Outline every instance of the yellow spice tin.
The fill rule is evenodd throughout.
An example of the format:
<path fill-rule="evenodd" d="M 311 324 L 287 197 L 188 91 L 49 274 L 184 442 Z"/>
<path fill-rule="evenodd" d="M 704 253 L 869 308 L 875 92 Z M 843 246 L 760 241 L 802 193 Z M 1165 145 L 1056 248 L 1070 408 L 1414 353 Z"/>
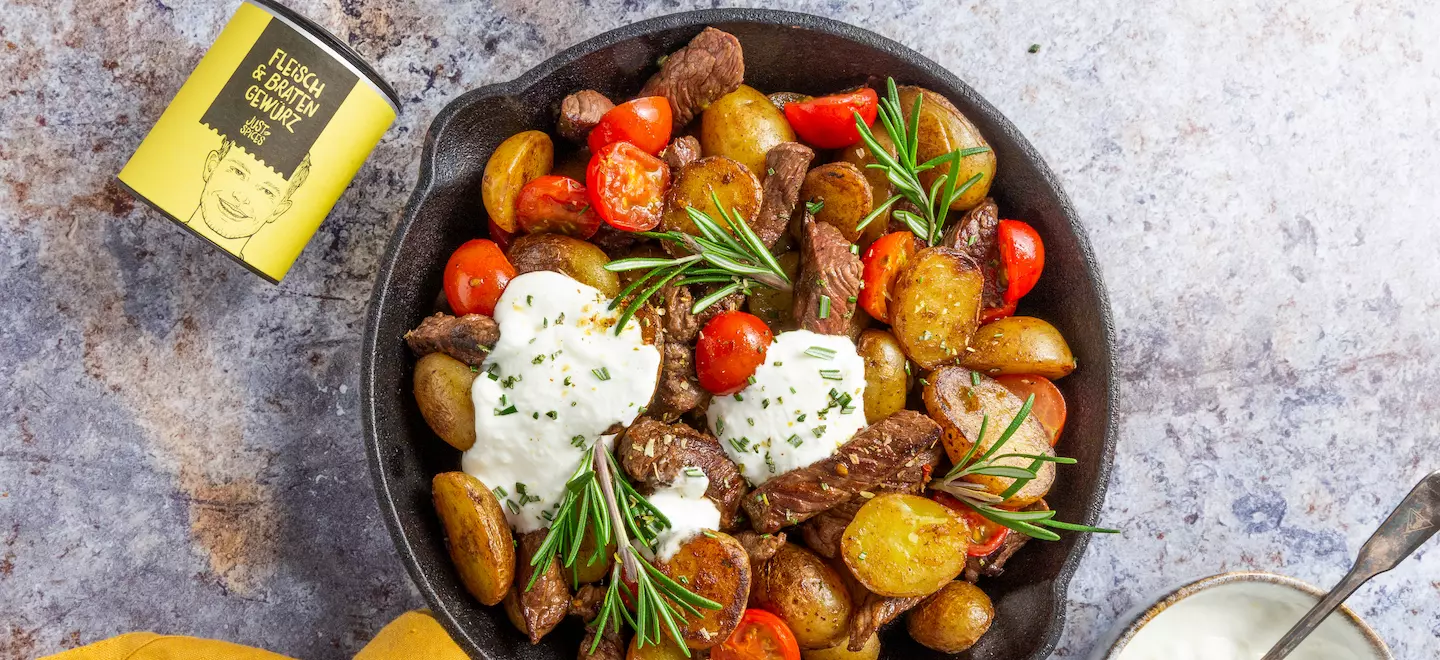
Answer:
<path fill-rule="evenodd" d="M 283 277 L 397 115 L 398 99 L 394 91 L 348 46 L 312 22 L 271 0 L 245 0 L 118 176 L 121 183 L 138 198 L 274 283 Z"/>

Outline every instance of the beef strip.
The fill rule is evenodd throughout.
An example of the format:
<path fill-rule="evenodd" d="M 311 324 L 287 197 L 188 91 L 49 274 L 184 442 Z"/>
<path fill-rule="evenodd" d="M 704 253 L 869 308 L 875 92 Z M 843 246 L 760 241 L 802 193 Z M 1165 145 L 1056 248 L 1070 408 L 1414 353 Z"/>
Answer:
<path fill-rule="evenodd" d="M 974 583 L 982 577 L 997 577 L 1003 573 L 1006 562 L 1018 552 L 1030 539 L 1028 535 L 1012 530 L 998 548 L 989 554 L 982 557 L 969 557 L 962 576 L 964 580 Z M 1026 511 L 1045 511 L 1050 507 L 1042 500 L 1022 509 Z"/>
<path fill-rule="evenodd" d="M 983 202 L 966 213 L 961 219 L 946 230 L 942 239 L 942 245 L 959 249 L 980 265 L 984 281 L 982 292 L 982 305 L 986 308 L 1004 307 L 1003 289 L 1000 279 L 1000 258 L 998 250 L 998 207 L 992 198 L 986 198 Z"/>
<path fill-rule="evenodd" d="M 829 559 L 838 556 L 841 537 L 856 513 L 866 500 L 865 498 L 854 498 L 820 513 L 801 524 L 800 531 L 808 547 L 821 556 Z M 898 492 L 913 494 L 920 493 L 943 456 L 943 448 L 938 444 L 924 452 L 921 460 L 907 465 L 870 491 L 876 493 Z"/>
<path fill-rule="evenodd" d="M 730 529 L 745 491 L 745 483 L 736 466 L 712 436 L 700 432 L 683 423 L 669 424 L 643 416 L 633 424 L 621 438 L 617 447 L 617 457 L 622 468 L 639 485 L 642 492 L 649 492 L 659 487 L 672 485 L 686 466 L 699 467 L 710 480 L 705 495 L 715 504 L 721 515 L 721 529 Z"/>
<path fill-rule="evenodd" d="M 853 609 L 849 627 L 848 649 L 853 652 L 859 652 L 871 635 L 875 634 L 879 628 L 920 603 L 925 597 L 910 597 L 902 598 L 881 596 L 867 591 L 858 601 L 858 605 Z"/>
<path fill-rule="evenodd" d="M 861 280 L 862 265 L 859 256 L 851 252 L 852 245 L 837 228 L 828 224 L 817 223 L 807 214 L 803 221 L 803 237 L 801 253 L 802 267 L 799 278 L 794 284 L 795 289 L 793 313 L 795 321 L 800 328 L 822 334 L 841 335 L 849 334 Z M 821 314 L 824 307 L 828 297 L 828 310 Z"/>
<path fill-rule="evenodd" d="M 599 92 L 587 89 L 575 92 L 567 96 L 562 100 L 556 127 L 559 134 L 573 141 L 583 143 L 587 140 L 589 132 L 598 124 L 603 115 L 615 106 L 611 100 Z"/>
<path fill-rule="evenodd" d="M 596 584 L 582 584 L 576 592 L 569 605 L 569 614 L 577 616 L 587 622 L 594 618 L 597 614 L 606 594 L 606 587 Z"/>
<path fill-rule="evenodd" d="M 524 533 L 519 540 L 519 552 L 516 558 L 516 572 L 515 581 L 506 599 L 515 601 L 508 606 L 518 607 L 531 643 L 536 645 L 543 636 L 553 630 L 569 611 L 571 602 L 570 592 L 558 561 L 554 557 L 530 589 L 526 589 L 536 569 L 529 562 L 542 545 L 548 531 L 543 529 Z"/>
<path fill-rule="evenodd" d="M 927 416 L 911 410 L 902 410 L 861 431 L 833 455 L 806 467 L 791 471 L 769 480 L 743 499 L 742 503 L 751 520 L 752 527 L 759 533 L 772 533 L 788 525 L 798 524 L 824 511 L 847 501 L 861 492 L 871 492 L 902 469 L 921 465 L 927 456 L 926 452 L 935 446 L 941 435 L 941 428 Z"/>
<path fill-rule="evenodd" d="M 665 58 L 658 72 L 647 81 L 638 96 L 665 96 L 671 103 L 674 130 L 679 131 L 712 102 L 738 89 L 744 78 L 743 48 L 733 35 L 708 26 L 684 47 Z"/>
<path fill-rule="evenodd" d="M 459 318 L 444 313 L 438 312 L 423 321 L 417 328 L 406 333 L 404 338 L 412 351 L 419 357 L 436 351 L 444 353 L 471 366 L 480 366 L 499 337 L 499 326 L 492 318 L 478 314 L 469 314 Z"/>
<path fill-rule="evenodd" d="M 745 549 L 750 560 L 752 571 L 758 571 L 759 566 L 770 560 L 786 543 L 787 537 L 785 533 L 766 534 L 762 535 L 749 530 L 742 530 L 735 533 L 734 537 Z"/>
<path fill-rule="evenodd" d="M 661 375 L 654 395 L 647 409 L 647 414 L 662 421 L 673 422 L 682 414 L 695 408 L 710 398 L 710 394 L 699 385 L 693 362 L 694 355 L 692 346 L 684 343 L 668 341 L 663 344 Z"/>
<path fill-rule="evenodd" d="M 586 632 L 578 651 L 577 660 L 624 660 L 626 653 L 626 644 L 623 637 L 607 624 L 606 629 L 603 633 L 599 633 L 592 627 L 587 627 Z M 595 647 L 595 651 L 591 653 L 592 644 L 597 633 L 601 637 L 599 644 Z"/>
<path fill-rule="evenodd" d="M 765 158 L 766 169 L 761 206 L 751 226 L 768 248 L 773 248 L 787 230 L 799 198 L 799 192 L 815 152 L 799 142 L 783 142 L 771 148 Z"/>
<path fill-rule="evenodd" d="M 611 260 L 625 257 L 630 249 L 643 238 L 632 232 L 614 229 L 607 224 L 602 223 L 596 233 L 588 240 L 602 249 Z"/>
<path fill-rule="evenodd" d="M 672 173 L 677 173 L 684 166 L 699 159 L 701 155 L 701 147 L 698 139 L 688 135 L 674 138 L 669 144 L 659 155 L 661 159 L 665 161 L 670 168 Z"/>
<path fill-rule="evenodd" d="M 689 287 L 668 284 L 657 292 L 663 332 L 668 341 L 692 344 L 705 323 L 721 313 L 740 309 L 746 298 L 739 293 L 728 296 L 713 304 L 698 314 L 691 313 L 695 298 Z"/>

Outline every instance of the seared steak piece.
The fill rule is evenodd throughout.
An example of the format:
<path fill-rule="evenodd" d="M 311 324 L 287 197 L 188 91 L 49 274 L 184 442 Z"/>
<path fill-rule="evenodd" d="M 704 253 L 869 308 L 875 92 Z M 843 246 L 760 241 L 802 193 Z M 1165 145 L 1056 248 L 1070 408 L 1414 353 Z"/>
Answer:
<path fill-rule="evenodd" d="M 1018 552 L 1030 539 L 1028 535 L 1012 530 L 998 548 L 986 556 L 968 558 L 962 577 L 965 581 L 976 583 L 980 577 L 996 577 L 1002 574 L 1006 562 Z M 1022 509 L 1026 511 L 1044 511 L 1049 509 L 1047 504 L 1042 500 Z"/>
<path fill-rule="evenodd" d="M 405 340 L 412 351 L 419 357 L 434 352 L 442 352 L 471 366 L 479 367 L 500 337 L 498 325 L 492 318 L 478 314 L 470 314 L 458 318 L 444 313 L 438 312 L 423 321 L 417 328 L 406 333 Z"/>
<path fill-rule="evenodd" d="M 737 467 L 728 457 L 715 439 L 682 423 L 668 424 L 643 416 L 633 424 L 620 439 L 617 448 L 617 457 L 623 470 L 639 485 L 638 490 L 648 493 L 658 487 L 672 485 L 685 467 L 693 466 L 701 469 L 710 480 L 705 496 L 714 502 L 721 515 L 721 529 L 730 529 L 745 491 L 745 483 Z"/>
<path fill-rule="evenodd" d="M 858 510 L 868 499 L 861 497 L 851 499 L 819 514 L 801 524 L 800 530 L 807 546 L 819 555 L 828 559 L 838 557 L 841 537 Z M 920 493 L 929 479 L 934 468 L 940 461 L 944 453 L 943 448 L 938 444 L 924 452 L 921 460 L 906 465 L 898 472 L 871 490 L 876 494 L 895 492 L 914 494 Z"/>
<path fill-rule="evenodd" d="M 602 223 L 596 233 L 588 240 L 600 248 L 612 259 L 624 258 L 629 250 L 643 238 L 634 233 L 615 229 L 606 224 Z"/>
<path fill-rule="evenodd" d="M 757 570 L 760 565 L 768 561 L 785 545 L 787 538 L 786 533 L 761 534 L 748 530 L 740 530 L 733 535 L 744 547 L 750 559 L 752 570 Z"/>
<path fill-rule="evenodd" d="M 903 469 L 921 466 L 942 435 L 940 427 L 926 415 L 910 410 L 901 410 L 862 431 L 837 450 L 836 454 L 806 467 L 788 472 L 768 481 L 744 498 L 743 505 L 756 532 L 773 533 L 785 526 L 798 524 L 864 493 L 871 493 Z"/>
<path fill-rule="evenodd" d="M 984 280 L 982 292 L 982 305 L 986 308 L 1004 307 L 1003 293 L 1004 288 L 1000 280 L 1000 256 L 998 250 L 998 207 L 992 198 L 986 198 L 983 202 L 966 213 L 961 219 L 946 230 L 942 239 L 942 245 L 958 249 L 970 256 L 980 267 Z"/>
<path fill-rule="evenodd" d="M 847 648 L 853 652 L 859 652 L 864 646 L 866 640 L 880 628 L 921 602 L 925 597 L 913 597 L 901 598 L 881 596 L 867 591 L 862 598 L 857 599 L 858 604 L 852 611 L 852 617 L 849 624 L 849 635 Z"/>
<path fill-rule="evenodd" d="M 701 147 L 698 139 L 692 136 L 685 135 L 674 138 L 666 148 L 659 153 L 660 158 L 666 162 L 672 172 L 677 172 L 686 165 L 697 160 L 701 157 Z"/>
<path fill-rule="evenodd" d="M 665 337 L 669 341 L 693 344 L 699 332 L 708 321 L 723 312 L 736 310 L 742 307 L 745 299 L 742 294 L 736 293 L 724 298 L 707 308 L 697 315 L 690 312 L 696 299 L 688 287 L 668 284 L 657 292 L 662 327 Z"/>
<path fill-rule="evenodd" d="M 677 132 L 715 100 L 738 89 L 744 78 L 744 65 L 741 45 L 733 35 L 708 26 L 684 47 L 665 58 L 660 70 L 647 81 L 638 96 L 664 96 L 670 101 L 674 128 Z"/>
<path fill-rule="evenodd" d="M 548 530 L 543 529 L 522 534 L 519 540 L 519 552 L 516 557 L 516 579 L 506 599 L 506 609 L 517 608 L 532 644 L 537 644 L 542 637 L 550 632 L 568 613 L 571 603 L 570 592 L 562 572 L 558 558 L 552 559 L 530 589 L 526 589 L 537 569 L 529 563 L 543 543 Z"/>
<path fill-rule="evenodd" d="M 663 344 L 661 374 L 654 396 L 647 409 L 647 414 L 662 421 L 673 422 L 682 414 L 695 408 L 711 396 L 700 386 L 695 372 L 693 347 L 689 344 L 668 341 Z"/>
<path fill-rule="evenodd" d="M 587 622 L 596 617 L 606 594 L 606 588 L 598 584 L 582 584 L 576 592 L 569 605 L 569 614 L 577 616 Z"/>
<path fill-rule="evenodd" d="M 587 89 L 576 92 L 566 96 L 561 103 L 557 126 L 557 132 L 564 137 L 576 142 L 585 143 L 589 133 L 605 114 L 616 105 L 611 100 L 599 92 Z"/>
<path fill-rule="evenodd" d="M 785 142 L 772 147 L 766 154 L 766 175 L 763 186 L 762 203 L 752 227 L 767 247 L 773 248 L 787 230 L 799 197 L 799 192 L 815 152 L 799 142 Z"/>
<path fill-rule="evenodd" d="M 852 245 L 837 228 L 828 224 L 817 223 L 807 214 L 803 221 L 803 236 L 801 252 L 802 267 L 799 278 L 795 283 L 793 315 L 798 327 L 822 334 L 849 335 L 851 320 L 854 313 L 861 280 L 862 266 L 859 256 L 851 252 Z"/>
<path fill-rule="evenodd" d="M 577 655 L 578 660 L 624 660 L 626 653 L 625 649 L 626 645 L 623 637 L 607 624 L 607 629 L 602 633 L 597 633 L 593 627 L 587 627 L 586 632 Z M 602 637 L 594 653 L 590 653 L 594 638 L 598 634 Z"/>

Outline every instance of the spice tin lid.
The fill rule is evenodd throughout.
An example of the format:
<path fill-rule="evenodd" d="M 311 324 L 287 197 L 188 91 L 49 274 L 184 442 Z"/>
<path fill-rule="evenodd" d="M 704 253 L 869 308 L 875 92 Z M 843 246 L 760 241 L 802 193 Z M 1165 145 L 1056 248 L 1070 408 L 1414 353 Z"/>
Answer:
<path fill-rule="evenodd" d="M 350 47 L 323 29 L 274 0 L 245 0 L 118 176 L 121 184 L 150 206 L 273 283 L 281 280 L 397 115 L 398 96 Z"/>

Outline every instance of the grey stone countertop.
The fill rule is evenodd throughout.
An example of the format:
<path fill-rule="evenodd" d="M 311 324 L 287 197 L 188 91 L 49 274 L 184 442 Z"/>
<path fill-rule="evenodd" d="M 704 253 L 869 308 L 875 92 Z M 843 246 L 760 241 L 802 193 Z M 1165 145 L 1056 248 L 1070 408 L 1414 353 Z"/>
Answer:
<path fill-rule="evenodd" d="M 0 658 L 27 658 L 139 628 L 216 637 L 306 658 L 346 658 L 393 616 L 420 605 L 379 517 L 362 451 L 357 392 L 361 322 L 379 257 L 413 185 L 424 128 L 445 102 L 478 85 L 509 79 L 573 43 L 629 22 L 689 8 L 692 2 L 459 2 L 430 6 L 403 0 L 297 0 L 291 4 L 365 53 L 404 98 L 404 111 L 282 285 L 268 285 L 131 200 L 113 182 L 116 173 L 238 4 L 235 0 L 0 0 L 0 491 Z M 1103 521 L 1125 534 L 1094 539 L 1073 583 L 1058 657 L 1082 657 L 1121 613 L 1170 585 L 1225 570 L 1268 569 L 1327 586 L 1337 581 L 1370 531 L 1421 475 L 1440 466 L 1436 385 L 1440 353 L 1440 3 L 1412 0 L 1076 2 L 779 2 L 858 24 L 911 46 L 956 72 L 1010 117 L 1049 160 L 1085 221 L 1114 304 L 1117 333 L 1119 447 Z M 1403 659 L 1440 657 L 1440 552 L 1433 546 L 1355 595 L 1352 603 Z"/>

